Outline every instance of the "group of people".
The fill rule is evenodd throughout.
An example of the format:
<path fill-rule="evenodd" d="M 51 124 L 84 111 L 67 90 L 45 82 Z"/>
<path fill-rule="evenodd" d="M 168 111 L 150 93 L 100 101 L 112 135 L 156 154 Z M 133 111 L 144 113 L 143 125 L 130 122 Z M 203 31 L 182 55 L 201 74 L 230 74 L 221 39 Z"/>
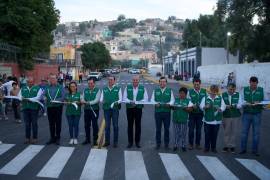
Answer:
<path fill-rule="evenodd" d="M 127 129 L 128 135 L 128 143 L 127 148 L 131 148 L 135 144 L 136 148 L 140 148 L 142 110 L 146 104 L 151 104 L 155 106 L 156 145 L 156 149 L 161 148 L 161 137 L 162 123 L 164 128 L 164 147 L 168 150 L 170 139 L 170 124 L 172 119 L 174 135 L 173 150 L 183 149 L 182 151 L 197 149 L 202 149 L 201 144 L 201 130 L 204 125 L 205 144 L 204 145 L 204 152 L 217 152 L 216 147 L 217 138 L 220 126 L 222 123 L 224 128 L 224 146 L 223 151 L 235 153 L 237 130 L 238 130 L 237 123 L 240 119 L 241 115 L 241 109 L 243 108 L 241 139 L 241 146 L 240 153 L 243 154 L 247 152 L 247 142 L 250 125 L 252 126 L 253 134 L 252 153 L 259 156 L 258 149 L 260 134 L 261 113 L 264 107 L 260 104 L 264 99 L 264 95 L 263 88 L 258 87 L 258 81 L 257 77 L 251 77 L 249 81 L 250 85 L 244 88 L 243 93 L 236 92 L 236 85 L 233 83 L 228 84 L 227 91 L 220 94 L 218 85 L 211 85 L 208 93 L 206 89 L 201 88 L 201 80 L 197 78 L 193 81 L 193 88 L 189 89 L 181 87 L 175 97 L 172 90 L 167 85 L 167 80 L 164 76 L 159 78 L 159 86 L 153 92 L 149 102 L 147 90 L 140 82 L 140 77 L 137 75 L 132 77 L 132 84 L 127 85 L 122 95 L 121 88 L 116 85 L 116 80 L 114 76 L 108 76 L 108 85 L 102 89 L 97 88 L 93 79 L 88 80 L 88 85 L 81 94 L 78 90 L 76 82 L 71 81 L 68 86 L 68 92 L 60 85 L 57 82 L 57 76 L 50 73 L 48 86 L 42 90 L 39 86 L 35 85 L 33 77 L 27 77 L 27 85 L 22 87 L 16 95 L 21 100 L 23 115 L 23 119 L 25 123 L 25 143 L 37 143 L 38 133 L 38 114 L 39 106 L 38 102 L 45 96 L 50 132 L 50 139 L 46 144 L 60 144 L 63 106 L 66 105 L 65 115 L 68 122 L 70 139 L 69 144 L 78 144 L 79 122 L 81 118 L 82 109 L 84 112 L 85 141 L 81 144 L 89 144 L 98 145 L 98 124 L 100 103 L 103 110 L 105 122 L 105 147 L 110 146 L 110 136 L 111 122 L 113 127 L 113 147 L 118 147 L 118 134 L 119 130 L 118 125 L 119 111 L 124 102 L 126 105 L 126 113 L 128 125 Z M 93 130 L 93 134 L 91 139 L 91 125 Z M 186 137 L 188 133 L 188 142 L 186 142 Z"/>

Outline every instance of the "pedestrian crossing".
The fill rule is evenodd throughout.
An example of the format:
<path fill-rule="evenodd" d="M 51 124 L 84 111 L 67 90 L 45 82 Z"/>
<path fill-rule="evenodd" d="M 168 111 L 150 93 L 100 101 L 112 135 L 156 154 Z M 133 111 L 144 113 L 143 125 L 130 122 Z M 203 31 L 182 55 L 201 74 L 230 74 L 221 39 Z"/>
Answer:
<path fill-rule="evenodd" d="M 45 178 L 52 178 L 57 179 L 65 171 L 65 167 L 71 160 L 75 150 L 78 150 L 77 147 L 69 147 L 59 146 L 49 159 L 44 163 L 34 176 Z M 90 180 L 103 179 L 105 174 L 108 154 L 113 153 L 112 151 L 105 149 L 89 149 L 86 161 L 81 162 L 83 165 L 80 176 L 80 180 L 85 180 L 92 179 Z M 2 174 L 7 175 L 19 175 L 24 169 L 35 157 L 42 156 L 41 150 L 42 151 L 47 148 L 47 146 L 41 145 L 29 145 L 20 152 L 12 159 L 1 167 L 0 172 L 0 179 Z M 149 180 L 149 173 L 145 161 L 144 152 L 138 151 L 130 151 L 124 150 L 123 154 L 124 156 L 124 171 L 126 180 Z M 187 179 L 194 180 L 194 176 L 187 167 L 187 162 L 182 160 L 178 154 L 168 153 L 158 153 L 160 160 L 161 166 L 171 180 Z M 202 155 L 197 155 L 196 159 L 206 169 L 201 169 L 198 171 L 206 171 L 215 179 L 228 179 L 232 180 L 236 179 L 240 179 L 237 174 L 233 173 L 228 165 L 226 166 L 218 157 Z M 260 179 L 266 180 L 270 180 L 270 170 L 255 159 L 248 159 L 236 158 L 232 160 L 239 165 L 238 166 L 255 175 Z M 11 150 L 16 147 L 14 144 L 2 144 L 0 147 L 0 160 Z M 159 169 L 155 169 L 155 171 L 159 171 Z"/>

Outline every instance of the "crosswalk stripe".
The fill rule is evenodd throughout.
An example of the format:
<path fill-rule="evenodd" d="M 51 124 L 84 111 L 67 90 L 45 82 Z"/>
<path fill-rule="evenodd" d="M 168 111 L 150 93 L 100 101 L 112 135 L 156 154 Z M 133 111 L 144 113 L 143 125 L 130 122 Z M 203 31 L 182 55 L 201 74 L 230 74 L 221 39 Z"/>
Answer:
<path fill-rule="evenodd" d="M 238 179 L 229 169 L 224 166 L 222 162 L 215 157 L 205 156 L 197 156 L 197 157 L 209 172 L 214 178 L 215 179 L 223 180 L 231 179 L 229 180 L 234 180 Z"/>
<path fill-rule="evenodd" d="M 1 144 L 0 147 L 0 155 L 2 155 L 3 154 L 14 146 L 16 145 L 14 144 Z"/>
<path fill-rule="evenodd" d="M 138 151 L 126 151 L 124 152 L 125 162 L 125 179 L 128 180 L 149 180 L 149 179 L 144 162 L 142 154 L 142 152 Z"/>
<path fill-rule="evenodd" d="M 270 178 L 270 170 L 257 161 L 256 160 L 248 159 L 240 159 L 237 158 L 235 159 L 239 162 L 246 168 L 260 179 L 265 180 L 269 180 Z"/>
<path fill-rule="evenodd" d="M 105 167 L 107 156 L 107 150 L 103 149 L 91 149 L 90 153 L 86 162 L 85 166 L 81 175 L 80 180 L 99 180 L 103 179 Z"/>
<path fill-rule="evenodd" d="M 161 153 L 159 153 L 159 154 L 167 172 L 171 180 L 175 180 L 184 179 L 192 180 L 194 179 L 182 161 L 177 154 Z"/>
<path fill-rule="evenodd" d="M 58 178 L 61 172 L 72 154 L 74 150 L 74 147 L 60 147 L 54 154 L 42 169 L 38 174 L 37 176 L 40 177 L 54 178 Z"/>
<path fill-rule="evenodd" d="M 30 145 L 25 149 L 12 160 L 1 169 L 0 170 L 0 174 L 4 174 L 17 175 L 32 159 L 42 150 L 44 146 L 42 145 Z"/>

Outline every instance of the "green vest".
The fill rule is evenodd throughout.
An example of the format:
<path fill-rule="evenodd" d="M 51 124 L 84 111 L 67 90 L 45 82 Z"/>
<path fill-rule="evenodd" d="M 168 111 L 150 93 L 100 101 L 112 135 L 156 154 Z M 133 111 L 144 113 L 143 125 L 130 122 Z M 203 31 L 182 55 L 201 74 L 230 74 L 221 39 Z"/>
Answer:
<path fill-rule="evenodd" d="M 81 113 L 81 105 L 76 104 L 78 105 L 78 109 L 76 111 L 76 107 L 75 109 L 74 105 L 70 104 L 68 104 L 66 108 L 66 115 L 80 115 Z M 66 101 L 69 102 L 80 102 L 80 94 L 81 93 L 77 92 L 76 93 L 72 95 L 73 94 L 68 94 L 66 97 Z"/>
<path fill-rule="evenodd" d="M 190 89 L 189 91 L 189 95 L 192 103 L 195 105 L 197 105 L 197 108 L 192 110 L 191 114 L 192 113 L 203 113 L 200 109 L 199 107 L 201 102 L 204 97 L 207 97 L 207 93 L 206 89 L 202 88 L 201 88 L 198 94 L 194 89 Z"/>
<path fill-rule="evenodd" d="M 264 99 L 264 91 L 262 87 L 257 87 L 257 88 L 253 93 L 252 90 L 251 91 L 250 87 L 245 87 L 244 90 L 244 100 L 249 103 L 253 103 L 257 101 L 263 101 Z M 244 112 L 247 113 L 260 113 L 262 112 L 263 106 L 261 105 L 258 105 L 254 106 L 244 106 Z"/>
<path fill-rule="evenodd" d="M 99 91 L 99 89 L 95 87 L 93 90 L 91 90 L 88 88 L 87 87 L 84 91 L 84 100 L 87 101 L 91 101 L 95 100 L 96 96 Z M 99 103 L 98 103 L 91 105 L 91 106 L 93 109 L 94 110 L 99 110 Z M 87 104 L 86 106 L 85 104 L 85 109 L 90 109 L 90 105 L 91 104 Z"/>
<path fill-rule="evenodd" d="M 40 87 L 38 86 L 32 86 L 29 90 L 29 87 L 28 86 L 24 86 L 23 88 L 22 86 L 21 93 L 22 97 L 27 98 L 31 98 L 36 97 L 40 89 Z M 34 102 L 31 102 L 27 100 L 23 101 L 22 102 L 22 108 L 23 110 L 28 109 L 37 110 L 39 108 L 39 104 Z"/>
<path fill-rule="evenodd" d="M 157 103 L 161 103 L 160 107 L 155 107 L 155 112 L 170 112 L 170 107 L 165 107 L 164 103 L 165 104 L 166 104 L 170 102 L 171 98 L 171 90 L 170 88 L 166 88 L 162 94 L 162 92 L 160 88 L 156 88 L 158 89 L 155 89 L 154 94 L 154 98 Z"/>
<path fill-rule="evenodd" d="M 103 90 L 103 109 L 106 110 L 110 109 L 111 108 L 111 104 L 119 100 L 119 95 L 120 87 L 116 86 L 114 86 L 111 90 L 107 87 L 106 86 Z M 120 109 L 121 105 L 120 103 L 118 106 L 114 106 L 113 109 Z"/>
<path fill-rule="evenodd" d="M 176 98 L 175 101 L 174 105 L 179 105 L 183 107 L 176 107 L 174 111 L 173 109 L 173 121 L 177 123 L 186 123 L 188 120 L 188 114 L 189 116 L 188 112 L 187 112 L 182 108 L 184 107 L 188 107 L 188 105 L 190 101 L 190 100 L 186 98 L 184 99 Z"/>
<path fill-rule="evenodd" d="M 218 95 L 214 100 L 213 102 L 211 98 L 210 100 L 210 97 L 206 97 L 205 104 L 206 105 L 210 105 L 210 108 L 206 109 L 205 108 L 205 113 L 204 115 L 205 121 L 210 122 L 215 120 L 217 121 L 221 121 L 222 119 L 222 112 L 218 112 L 217 113 L 216 108 L 220 108 L 221 106 L 222 101 L 222 97 Z"/>
<path fill-rule="evenodd" d="M 50 87 L 52 86 L 49 86 L 47 87 L 45 93 L 46 91 L 45 95 L 47 100 L 47 107 L 57 107 L 62 106 L 62 104 L 56 103 L 51 103 L 51 101 L 55 100 L 62 97 L 62 87 L 59 85 L 57 85 L 57 89 L 56 93 L 54 97 L 51 96 L 50 91 Z"/>
<path fill-rule="evenodd" d="M 223 113 L 223 117 L 226 118 L 232 118 L 239 117 L 241 116 L 241 112 L 240 111 L 237 107 L 237 105 L 239 101 L 239 94 L 238 92 L 234 93 L 231 97 L 231 104 L 229 100 L 229 96 L 228 92 L 224 92 L 222 95 L 223 100 L 226 105 L 232 105 L 233 107 L 229 109 L 226 109 Z"/>
<path fill-rule="evenodd" d="M 138 91 L 136 99 L 136 101 L 140 101 L 144 99 L 144 86 L 140 85 L 138 87 Z M 128 85 L 126 89 L 127 91 L 127 98 L 132 101 L 133 101 L 133 87 L 132 85 Z M 130 105 L 132 104 L 127 103 L 126 106 L 128 108 L 134 108 L 134 106 Z M 138 108 L 143 108 L 143 105 L 136 105 L 135 107 Z"/>

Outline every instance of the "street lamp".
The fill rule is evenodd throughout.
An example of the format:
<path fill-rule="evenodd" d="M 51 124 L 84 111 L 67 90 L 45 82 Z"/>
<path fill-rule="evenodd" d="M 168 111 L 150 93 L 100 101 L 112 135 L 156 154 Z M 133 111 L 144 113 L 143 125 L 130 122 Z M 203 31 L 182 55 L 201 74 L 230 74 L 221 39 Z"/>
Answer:
<path fill-rule="evenodd" d="M 232 36 L 231 32 L 227 32 L 227 44 L 226 42 L 227 46 L 226 44 L 227 48 L 226 46 L 227 52 L 227 56 L 226 61 L 227 59 L 226 63 L 229 64 L 229 41 L 231 34 Z"/>

